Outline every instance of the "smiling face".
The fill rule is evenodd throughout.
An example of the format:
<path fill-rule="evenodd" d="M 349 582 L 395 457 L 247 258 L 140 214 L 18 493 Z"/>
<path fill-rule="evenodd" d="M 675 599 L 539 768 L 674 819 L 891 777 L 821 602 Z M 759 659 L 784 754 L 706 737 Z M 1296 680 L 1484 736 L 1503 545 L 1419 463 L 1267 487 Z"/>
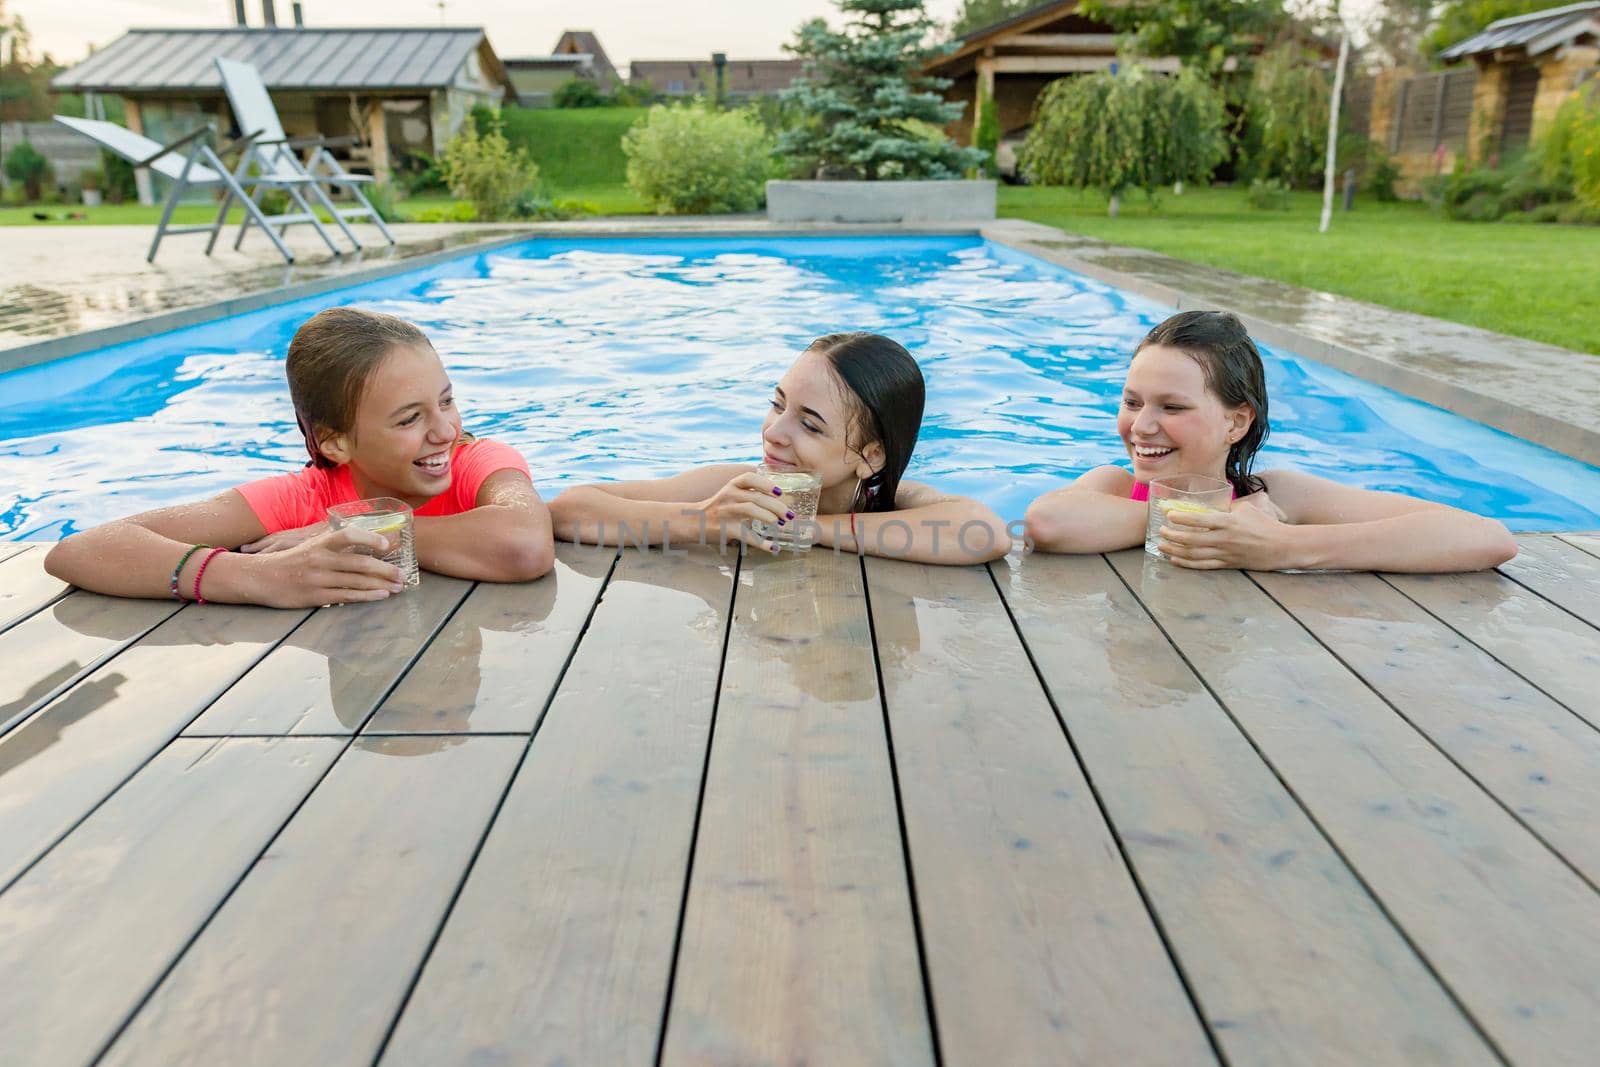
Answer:
<path fill-rule="evenodd" d="M 814 350 L 802 354 L 778 383 L 762 428 L 763 460 L 769 467 L 812 471 L 820 476 L 823 493 L 822 512 L 846 511 L 858 479 L 869 478 L 884 463 L 884 450 L 879 442 L 861 443 L 862 428 L 856 425 L 856 404 L 826 355 Z"/>
<path fill-rule="evenodd" d="M 461 436 L 461 420 L 454 403 L 451 383 L 437 354 L 428 346 L 396 345 L 370 374 L 359 398 L 350 432 L 326 434 L 318 439 L 321 452 L 336 463 L 349 463 L 357 491 L 364 497 L 393 496 L 417 507 L 448 489 L 452 481 L 453 446 Z"/>
<path fill-rule="evenodd" d="M 1140 482 L 1185 472 L 1223 478 L 1229 448 L 1247 432 L 1255 416 L 1247 404 L 1228 409 L 1207 386 L 1204 369 L 1196 359 L 1177 349 L 1153 343 L 1140 350 L 1134 357 L 1127 376 L 1118 417 L 1118 431 L 1133 462 L 1135 479 Z"/>

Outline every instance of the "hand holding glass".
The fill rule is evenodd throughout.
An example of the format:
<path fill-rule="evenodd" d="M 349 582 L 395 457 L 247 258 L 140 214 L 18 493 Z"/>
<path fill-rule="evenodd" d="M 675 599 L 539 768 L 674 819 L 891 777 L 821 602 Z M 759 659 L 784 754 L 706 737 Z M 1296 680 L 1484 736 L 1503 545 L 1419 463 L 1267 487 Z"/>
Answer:
<path fill-rule="evenodd" d="M 1164 524 L 1168 513 L 1174 511 L 1201 512 L 1230 512 L 1233 496 L 1231 484 L 1224 480 L 1198 474 L 1183 474 L 1152 481 L 1149 486 L 1148 511 L 1145 550 L 1147 554 L 1163 559 L 1170 558 L 1159 549 L 1160 529 Z"/>
<path fill-rule="evenodd" d="M 793 519 L 785 519 L 783 526 L 752 520 L 751 525 L 757 535 L 776 544 L 780 550 L 806 551 L 812 546 L 816 531 L 815 521 L 820 493 L 820 477 L 812 472 L 772 468 L 762 464 L 756 470 L 782 490 L 781 499 L 788 511 L 793 513 Z"/>
<path fill-rule="evenodd" d="M 414 547 L 414 517 L 411 507 L 396 498 L 369 498 L 331 507 L 328 511 L 329 526 L 334 529 L 353 526 L 384 536 L 389 548 L 378 557 L 400 568 L 405 576 L 405 586 L 411 588 L 420 585 L 420 574 Z"/>

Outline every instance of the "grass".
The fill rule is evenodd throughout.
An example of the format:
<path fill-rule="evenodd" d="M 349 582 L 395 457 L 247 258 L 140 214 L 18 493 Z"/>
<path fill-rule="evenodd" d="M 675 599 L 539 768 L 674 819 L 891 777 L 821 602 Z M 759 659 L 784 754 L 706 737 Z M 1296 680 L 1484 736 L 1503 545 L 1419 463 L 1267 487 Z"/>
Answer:
<path fill-rule="evenodd" d="M 1600 270 L 1600 228 L 1526 223 L 1466 223 L 1439 218 L 1426 204 L 1386 204 L 1358 198 L 1354 212 L 1336 211 L 1328 234 L 1317 233 L 1320 194 L 1294 192 L 1289 211 L 1252 210 L 1240 189 L 1189 190 L 1181 196 L 1163 195 L 1154 208 L 1141 197 L 1124 197 L 1120 218 L 1108 218 L 1105 197 L 1093 193 L 1030 187 L 1001 187 L 998 206 L 1002 216 L 1024 218 L 1122 245 L 1150 249 L 1182 259 L 1329 292 L 1600 355 Z"/>

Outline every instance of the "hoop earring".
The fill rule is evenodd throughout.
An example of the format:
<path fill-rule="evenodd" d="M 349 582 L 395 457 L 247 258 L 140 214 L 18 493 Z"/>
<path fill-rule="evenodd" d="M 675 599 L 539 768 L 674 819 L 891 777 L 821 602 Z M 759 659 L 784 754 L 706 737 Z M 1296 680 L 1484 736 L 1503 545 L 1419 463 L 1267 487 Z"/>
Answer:
<path fill-rule="evenodd" d="M 857 505 L 861 498 L 861 490 L 862 480 L 858 477 L 856 486 L 852 494 L 851 509 L 853 511 L 859 510 Z"/>

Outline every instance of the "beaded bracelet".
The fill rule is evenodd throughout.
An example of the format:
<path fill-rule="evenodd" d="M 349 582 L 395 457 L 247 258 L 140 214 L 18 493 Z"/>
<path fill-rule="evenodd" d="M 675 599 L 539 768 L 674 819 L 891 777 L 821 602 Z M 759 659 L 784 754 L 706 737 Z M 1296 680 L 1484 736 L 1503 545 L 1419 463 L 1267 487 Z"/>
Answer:
<path fill-rule="evenodd" d="M 197 605 L 203 605 L 207 603 L 201 595 L 201 581 L 206 570 L 213 559 L 219 554 L 228 551 L 224 546 L 212 549 L 203 559 L 196 574 L 194 585 L 194 600 Z"/>
<path fill-rule="evenodd" d="M 170 581 L 170 592 L 173 598 L 181 601 L 184 599 L 179 590 L 180 575 L 189 560 L 194 554 L 202 549 L 212 547 L 208 545 L 194 545 L 186 550 L 172 573 Z"/>

